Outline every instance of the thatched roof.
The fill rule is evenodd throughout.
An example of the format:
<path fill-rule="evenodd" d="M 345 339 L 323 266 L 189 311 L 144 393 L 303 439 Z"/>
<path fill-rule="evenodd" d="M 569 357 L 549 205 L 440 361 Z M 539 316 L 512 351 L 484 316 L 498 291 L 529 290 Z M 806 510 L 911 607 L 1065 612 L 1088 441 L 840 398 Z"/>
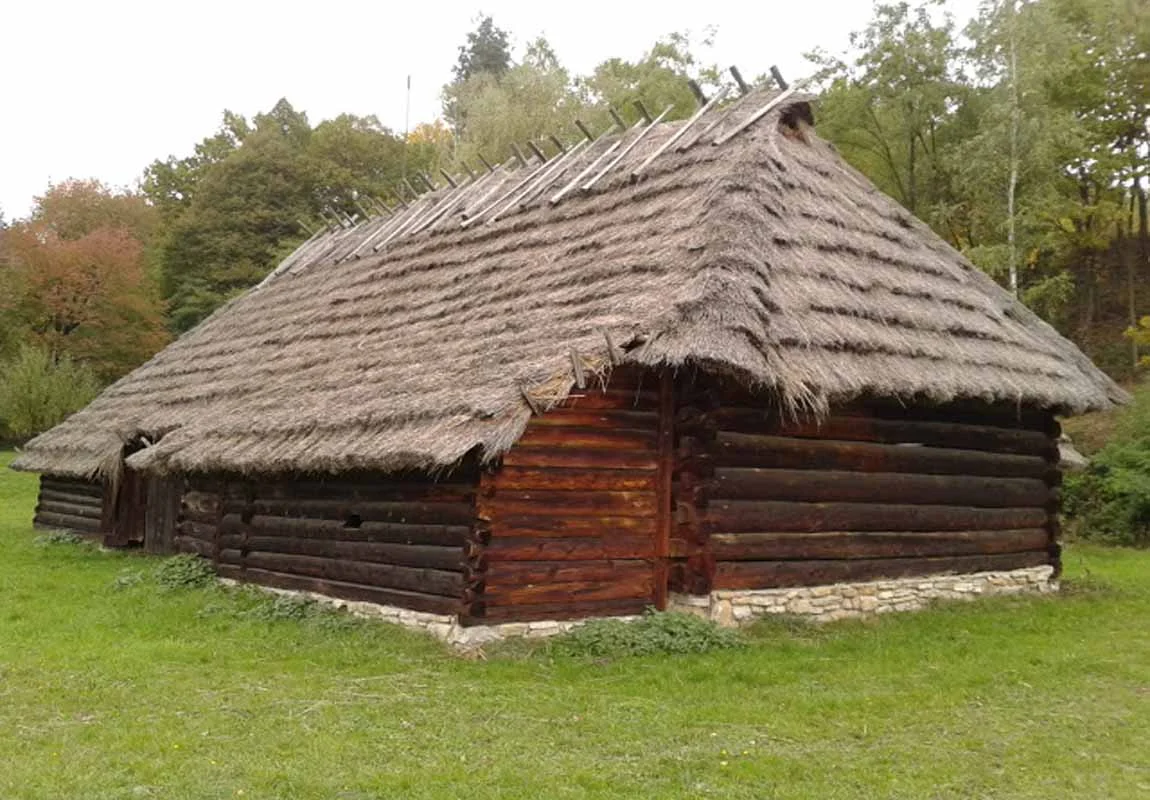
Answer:
<path fill-rule="evenodd" d="M 865 394 L 932 403 L 974 397 L 1075 413 L 1108 407 L 1126 396 L 1078 350 L 838 157 L 812 130 L 808 97 L 758 92 L 726 110 L 713 108 L 635 177 L 634 172 L 685 125 L 660 124 L 602 138 L 547 166 L 501 167 L 467 185 L 430 193 L 396 218 L 368 220 L 352 229 L 320 234 L 299 248 L 264 284 L 238 298 L 99 396 L 90 406 L 26 445 L 19 468 L 86 476 L 115 465 L 124 442 L 144 434 L 150 444 L 128 460 L 133 467 L 161 470 L 322 471 L 443 467 L 474 450 L 491 459 L 516 442 L 533 410 L 567 396 L 579 373 L 602 376 L 613 362 L 708 366 L 774 390 L 787 407 L 815 410 Z M 579 187 L 623 152 L 622 160 L 587 191 Z M 736 133 L 737 127 L 770 102 L 771 110 Z M 586 174 L 566 196 L 555 196 L 580 173 Z"/>

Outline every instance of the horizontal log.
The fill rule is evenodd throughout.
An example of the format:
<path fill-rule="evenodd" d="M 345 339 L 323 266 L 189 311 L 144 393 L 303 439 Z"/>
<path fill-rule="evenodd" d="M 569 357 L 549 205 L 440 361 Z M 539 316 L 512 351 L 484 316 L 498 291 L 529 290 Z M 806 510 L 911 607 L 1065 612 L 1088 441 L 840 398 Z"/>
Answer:
<path fill-rule="evenodd" d="M 94 507 L 98 508 L 103 505 L 103 494 L 86 494 L 42 488 L 39 493 L 39 497 L 42 501 L 47 500 Z"/>
<path fill-rule="evenodd" d="M 684 425 L 698 424 L 709 430 L 847 441 L 859 441 L 890 444 L 913 443 L 939 447 L 1036 456 L 1050 460 L 1057 453 L 1056 441 L 1040 430 L 1001 427 L 990 424 L 965 424 L 942 421 L 905 419 L 887 419 L 861 415 L 838 415 L 819 420 L 792 421 L 782 416 L 775 410 L 735 407 L 723 407 L 707 412 L 684 408 L 679 415 Z"/>
<path fill-rule="evenodd" d="M 648 569 L 643 573 L 610 582 L 580 580 L 561 582 L 545 582 L 533 585 L 492 585 L 488 583 L 483 594 L 483 602 L 490 604 L 574 603 L 597 600 L 643 599 L 650 602 L 654 595 L 654 572 Z"/>
<path fill-rule="evenodd" d="M 648 472 L 585 468 L 560 468 L 503 466 L 493 477 L 492 482 L 497 492 L 505 490 L 645 491 L 654 492 L 656 480 L 654 471 Z"/>
<path fill-rule="evenodd" d="M 244 554 L 238 549 L 224 549 L 220 554 L 221 562 L 253 568 L 379 587 L 393 588 L 446 596 L 462 597 L 463 577 L 457 572 L 308 556 L 254 551 Z"/>
<path fill-rule="evenodd" d="M 909 406 L 898 403 L 876 402 L 844 409 L 844 413 L 854 413 L 893 419 L 907 419 L 929 421 L 943 421 L 962 424 L 989 424 L 1000 427 L 1036 430 L 1049 434 L 1057 424 L 1050 412 L 1018 406 L 1012 403 L 990 404 L 980 401 L 963 401 L 959 400 L 942 406 L 916 405 Z"/>
<path fill-rule="evenodd" d="M 1048 514 L 1041 508 L 978 508 L 962 506 L 850 503 L 809 503 L 782 501 L 739 501 L 719 500 L 710 503 L 699 519 L 700 530 L 705 534 L 755 532 L 904 531 L 999 530 L 1043 527 Z"/>
<path fill-rule="evenodd" d="M 654 558 L 654 536 L 614 536 L 587 538 L 507 538 L 497 533 L 483 551 L 487 562 L 545 560 L 560 561 L 610 559 Z"/>
<path fill-rule="evenodd" d="M 217 511 L 206 512 L 194 510 L 181 506 L 178 513 L 179 519 L 215 526 L 219 520 L 219 515 Z"/>
<path fill-rule="evenodd" d="M 624 389 L 603 391 L 596 389 L 577 390 L 547 414 L 560 414 L 566 409 L 582 411 L 609 410 L 653 410 L 658 408 L 658 391 L 640 391 Z"/>
<path fill-rule="evenodd" d="M 1046 479 L 1050 471 L 1058 469 L 1040 457 L 913 445 L 899 445 L 766 436 L 720 432 L 711 444 L 684 438 L 684 449 L 687 455 L 709 455 L 717 466 L 743 466 L 768 468 L 815 469 L 837 469 L 853 471 L 974 475 Z"/>
<path fill-rule="evenodd" d="M 52 479 L 45 476 L 41 478 L 40 487 L 42 491 L 56 492 L 63 494 L 87 496 L 97 498 L 102 498 L 104 493 L 104 484 L 97 482 L 89 482 L 77 480 L 66 480 Z"/>
<path fill-rule="evenodd" d="M 478 483 L 438 482 L 425 475 L 421 480 L 388 480 L 381 477 L 369 482 L 351 482 L 338 480 L 324 481 L 307 480 L 252 483 L 251 490 L 254 497 L 263 500 L 288 501 L 309 500 L 347 502 L 403 502 L 408 501 L 462 503 L 468 502 L 475 494 Z"/>
<path fill-rule="evenodd" d="M 430 525 L 364 521 L 357 527 L 348 526 L 345 521 L 254 515 L 245 529 L 257 535 L 297 537 L 356 542 L 389 542 L 400 544 L 460 547 L 470 538 L 471 527 L 463 525 Z M 228 532 L 243 532 L 245 528 L 238 515 L 229 515 L 222 529 Z"/>
<path fill-rule="evenodd" d="M 504 490 L 497 488 L 495 496 L 490 498 L 481 498 L 476 505 L 480 517 L 497 522 L 508 515 L 547 514 L 602 517 L 609 516 L 654 517 L 657 512 L 656 494 L 652 491 L 635 491 L 631 492 L 605 491 L 588 492 L 584 491 Z"/>
<path fill-rule="evenodd" d="M 714 589 L 759 589 L 826 584 L 951 573 L 968 573 L 988 571 L 1005 571 L 1038 566 L 1050 563 L 1050 557 L 1046 551 L 987 555 L 974 555 L 928 558 L 910 558 L 794 561 L 725 561 L 715 564 Z"/>
<path fill-rule="evenodd" d="M 597 538 L 604 539 L 617 536 L 655 536 L 655 519 L 650 517 L 588 516 L 576 516 L 564 514 L 548 515 L 536 507 L 531 514 L 520 514 L 500 513 L 498 521 L 491 524 L 493 538 L 549 538 L 556 537 Z"/>
<path fill-rule="evenodd" d="M 708 542 L 708 550 L 717 561 L 742 560 L 808 560 L 940 556 L 1008 553 L 1043 550 L 1049 541 L 1047 531 L 1041 528 L 1015 530 L 902 532 L 898 531 L 804 533 L 754 533 L 713 535 Z"/>
<path fill-rule="evenodd" d="M 98 521 L 102 515 L 102 506 L 90 504 L 79 504 L 59 501 L 45 498 L 41 498 L 37 508 L 45 512 L 90 518 Z"/>
<path fill-rule="evenodd" d="M 520 448 L 518 444 L 502 456 L 502 463 L 505 467 L 512 466 L 608 470 L 631 470 L 654 471 L 657 467 L 657 456 L 653 451 L 645 449 L 629 450 L 615 450 L 591 449 L 573 446 L 567 447 Z"/>
<path fill-rule="evenodd" d="M 533 450 L 572 449 L 589 450 L 609 453 L 637 451 L 642 452 L 653 452 L 656 445 L 656 432 L 648 430 L 616 429 L 601 429 L 573 426 L 569 427 L 563 426 L 547 425 L 527 428 L 511 450 L 524 449 Z"/>
<path fill-rule="evenodd" d="M 340 500 L 314 499 L 290 499 L 282 500 L 257 498 L 247 506 L 256 514 L 289 517 L 304 517 L 316 519 L 345 520 L 354 515 L 365 521 L 420 524 L 457 525 L 469 525 L 475 516 L 471 504 L 460 502 L 393 502 L 356 500 L 352 498 Z"/>
<path fill-rule="evenodd" d="M 196 522 L 189 520 L 181 520 L 176 524 L 176 529 L 179 534 L 206 541 L 212 541 L 216 533 L 216 525 Z"/>
<path fill-rule="evenodd" d="M 658 415 L 653 411 L 618 410 L 613 409 L 559 408 L 531 418 L 528 430 L 540 427 L 552 427 L 617 430 L 656 431 Z"/>
<path fill-rule="evenodd" d="M 540 604 L 499 605 L 488 604 L 475 615 L 461 618 L 461 624 L 468 625 L 524 621 L 565 620 L 620 616 L 632 616 L 642 614 L 647 607 L 652 606 L 652 601 L 645 597 L 620 600 L 568 602 Z"/>
<path fill-rule="evenodd" d="M 177 551 L 183 553 L 192 553 L 207 558 L 212 558 L 215 550 L 214 546 L 211 542 L 185 535 L 176 535 L 173 540 Z"/>
<path fill-rule="evenodd" d="M 550 585 L 570 583 L 640 583 L 645 585 L 652 579 L 653 567 L 651 562 L 639 560 L 600 560 L 596 561 L 527 561 L 493 562 L 489 564 L 485 573 L 486 595 L 492 597 L 499 596 L 500 591 L 533 585 Z"/>
<path fill-rule="evenodd" d="M 218 494 L 192 490 L 184 493 L 181 499 L 181 512 L 192 518 L 199 517 L 212 518 L 219 514 L 221 500 Z"/>
<path fill-rule="evenodd" d="M 833 470 L 796 470 L 737 467 L 717 467 L 708 486 L 707 496 L 734 499 L 770 499 L 804 501 L 829 501 L 953 505 L 984 507 L 1045 507 L 1052 499 L 1051 489 L 1042 481 L 1032 478 L 843 471 Z"/>
<path fill-rule="evenodd" d="M 258 536 L 231 533 L 221 536 L 221 544 L 224 548 L 315 556 L 356 561 L 373 562 L 456 571 L 462 571 L 466 565 L 462 547 L 444 547 L 359 541 L 344 541 L 317 539 L 293 538 L 281 536 Z"/>
<path fill-rule="evenodd" d="M 34 516 L 34 524 L 40 527 L 70 530 L 87 533 L 97 533 L 100 529 L 100 520 L 89 517 L 84 517 L 67 514 L 54 513 L 46 511 L 37 511 Z"/>
<path fill-rule="evenodd" d="M 366 602 L 435 614 L 452 615 L 459 613 L 461 607 L 459 599 L 418 592 L 383 588 L 339 581 L 335 581 L 251 568 L 246 569 L 224 564 L 218 566 L 218 573 L 223 577 L 282 589 L 313 592 L 327 596 L 351 601 Z"/>

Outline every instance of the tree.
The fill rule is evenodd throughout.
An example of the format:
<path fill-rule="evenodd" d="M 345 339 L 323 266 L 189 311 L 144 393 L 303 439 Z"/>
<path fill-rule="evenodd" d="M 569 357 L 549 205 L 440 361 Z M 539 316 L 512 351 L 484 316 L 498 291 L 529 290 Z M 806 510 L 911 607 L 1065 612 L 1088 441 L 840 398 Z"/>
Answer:
<path fill-rule="evenodd" d="M 639 113 L 632 102 L 639 99 L 653 115 L 669 106 L 673 107 L 667 119 L 682 119 L 693 113 L 698 105 L 687 81 L 694 78 L 706 90 L 716 89 L 720 82 L 720 71 L 714 64 L 703 64 L 693 50 L 693 44 L 689 33 L 673 33 L 659 39 L 636 63 L 617 58 L 608 59 L 597 66 L 590 76 L 580 79 L 579 84 L 588 102 L 601 110 L 601 118 L 605 120 L 607 107 L 616 108 L 628 122 L 638 121 Z M 711 44 L 713 31 L 708 31 L 702 43 L 705 47 Z"/>
<path fill-rule="evenodd" d="M 936 24 L 929 9 L 940 6 L 940 0 L 932 0 L 912 9 L 907 2 L 876 5 L 873 19 L 862 32 L 851 34 L 851 45 L 858 51 L 851 62 L 817 51 L 807 56 L 821 67 L 813 82 L 824 91 L 817 128 L 839 146 L 845 157 L 913 213 L 929 219 L 934 206 L 948 202 L 949 182 L 942 156 L 957 108 L 963 101 L 965 92 L 956 69 L 958 55 L 952 21 L 948 15 Z"/>
<path fill-rule="evenodd" d="M 67 355 L 91 367 L 105 380 L 116 378 L 154 353 L 165 342 L 160 301 L 147 271 L 144 242 L 154 226 L 154 211 L 133 194 L 112 192 L 95 181 L 71 181 L 52 187 L 38 199 L 29 219 L 16 222 L 0 234 L 0 251 L 3 255 L 4 309 L 10 341 L 30 342 L 45 348 L 53 359 Z"/>
<path fill-rule="evenodd" d="M 506 31 L 496 26 L 491 16 L 481 14 L 476 21 L 476 28 L 467 34 L 467 42 L 459 48 L 458 60 L 454 70 L 455 83 L 461 83 L 478 74 L 486 74 L 498 76 L 507 71 L 511 65 L 509 37 Z"/>
<path fill-rule="evenodd" d="M 475 85 L 485 86 L 498 84 L 499 80 L 512 66 L 508 33 L 497 27 L 490 16 L 481 14 L 475 22 L 476 28 L 467 34 L 467 42 L 459 48 L 458 60 L 453 73 L 453 81 L 444 87 L 442 94 L 444 115 L 458 138 L 465 134 L 468 117 L 467 98 L 475 93 Z"/>
<path fill-rule="evenodd" d="M 253 129 L 236 149 L 204 171 L 186 208 L 171 223 L 161 247 L 162 288 L 169 301 L 172 328 L 182 332 L 198 323 L 220 304 L 258 282 L 301 238 L 299 220 L 317 214 L 329 197 L 318 164 L 308 156 L 307 147 L 313 133 L 305 118 L 282 99 L 269 114 L 257 115 Z"/>
<path fill-rule="evenodd" d="M 307 235 L 300 223 L 326 215 L 362 216 L 365 199 L 401 190 L 405 142 L 371 116 L 342 115 L 312 127 L 306 115 L 283 99 L 268 112 L 256 115 L 250 122 L 226 111 L 222 130 L 199 145 L 193 157 L 153 163 L 146 183 L 163 219 L 157 250 L 162 291 L 170 306 L 169 324 L 177 333 L 190 329 L 225 301 L 257 283 Z M 417 143 L 406 156 L 409 173 L 431 169 L 439 155 L 435 148 Z"/>
<path fill-rule="evenodd" d="M 567 71 L 560 63 L 546 40 L 539 38 L 528 45 L 522 62 L 511 67 L 499 76 L 489 73 L 475 74 L 462 83 L 444 88 L 453 94 L 455 106 L 467 123 L 465 131 L 457 140 L 456 159 L 474 164 L 480 152 L 489 158 L 505 159 L 510 156 L 513 144 L 521 146 L 530 141 L 539 141 L 550 135 L 572 130 L 582 107 Z"/>

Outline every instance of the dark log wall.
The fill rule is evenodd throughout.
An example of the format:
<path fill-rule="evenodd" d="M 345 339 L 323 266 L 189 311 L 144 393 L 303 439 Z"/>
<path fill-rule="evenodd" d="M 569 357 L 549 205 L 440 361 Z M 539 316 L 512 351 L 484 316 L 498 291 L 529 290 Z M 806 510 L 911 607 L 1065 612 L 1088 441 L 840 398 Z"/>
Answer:
<path fill-rule="evenodd" d="M 783 422 L 779 410 L 718 381 L 698 380 L 681 386 L 678 419 L 680 447 L 676 484 L 678 548 L 684 557 L 673 573 L 676 589 L 695 592 L 808 585 L 936 573 L 1014 569 L 1051 563 L 1058 567 L 1058 509 L 1057 424 L 1050 415 L 992 406 L 954 406 L 932 409 L 861 405 L 842 410 L 821 423 Z"/>
<path fill-rule="evenodd" d="M 41 475 L 38 502 L 34 515 L 34 526 L 38 528 L 70 530 L 81 534 L 94 536 L 100 534 L 104 491 L 103 484 L 59 476 Z"/>
<path fill-rule="evenodd" d="M 672 459 L 670 430 L 660 431 L 661 378 L 657 375 L 621 369 L 614 373 L 607 391 L 597 388 L 577 391 L 559 407 L 533 418 L 521 440 L 504 456 L 501 466 L 483 476 L 478 507 L 483 546 L 479 561 L 482 570 L 466 620 L 481 623 L 631 614 L 662 602 L 661 591 L 667 584 L 660 576 L 661 531 L 669 524 L 669 503 L 660 503 L 659 481 L 669 481 Z M 669 383 L 661 396 L 669 399 Z"/>
<path fill-rule="evenodd" d="M 175 544 L 180 551 L 196 553 L 213 560 L 221 576 L 285 589 L 308 590 L 346 599 L 367 601 L 440 614 L 460 614 L 468 585 L 475 581 L 471 570 L 478 470 L 462 468 L 443 478 L 368 475 L 253 481 L 219 478 L 191 478 L 182 502 Z"/>

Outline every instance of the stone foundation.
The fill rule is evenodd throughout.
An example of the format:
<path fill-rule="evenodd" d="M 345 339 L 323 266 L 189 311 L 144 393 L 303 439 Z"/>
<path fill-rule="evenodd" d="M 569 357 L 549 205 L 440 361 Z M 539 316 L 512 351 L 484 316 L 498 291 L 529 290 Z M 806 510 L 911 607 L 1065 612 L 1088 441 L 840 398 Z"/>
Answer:
<path fill-rule="evenodd" d="M 786 614 L 806 617 L 818 623 L 894 612 L 919 610 L 937 600 L 969 600 L 982 596 L 1053 592 L 1059 590 L 1050 565 L 1012 571 L 928 576 L 845 584 L 758 590 L 717 590 L 706 596 L 675 595 L 671 597 L 670 608 L 696 614 L 725 626 L 736 626 L 750 622 L 761 616 Z"/>
<path fill-rule="evenodd" d="M 725 626 L 739 626 L 761 616 L 786 614 L 806 617 L 818 623 L 923 608 L 935 600 L 970 600 L 981 596 L 1053 592 L 1059 590 L 1050 565 L 1013 571 L 930 576 L 860 583 L 759 590 L 717 590 L 707 596 L 671 595 L 668 610 L 693 613 Z M 564 633 L 589 620 L 540 621 L 464 626 L 454 616 L 434 614 L 378 604 L 344 600 L 312 592 L 286 590 L 245 583 L 269 592 L 306 598 L 360 617 L 381 620 L 426 632 L 452 646 L 464 650 L 508 638 L 543 638 Z M 242 585 L 232 579 L 219 579 L 225 585 Z M 612 618 L 630 622 L 637 617 L 627 616 Z"/>
<path fill-rule="evenodd" d="M 252 586 L 270 593 L 305 598 L 333 608 L 345 611 L 357 617 L 380 620 L 427 632 L 436 638 L 458 649 L 473 649 L 492 642 L 510 638 L 543 638 L 564 633 L 589 620 L 539 621 L 467 626 L 461 625 L 455 616 L 422 612 L 374 603 L 345 600 L 313 592 L 281 589 L 220 578 L 220 584 L 231 586 Z M 635 616 L 611 617 L 626 621 L 635 620 Z"/>

